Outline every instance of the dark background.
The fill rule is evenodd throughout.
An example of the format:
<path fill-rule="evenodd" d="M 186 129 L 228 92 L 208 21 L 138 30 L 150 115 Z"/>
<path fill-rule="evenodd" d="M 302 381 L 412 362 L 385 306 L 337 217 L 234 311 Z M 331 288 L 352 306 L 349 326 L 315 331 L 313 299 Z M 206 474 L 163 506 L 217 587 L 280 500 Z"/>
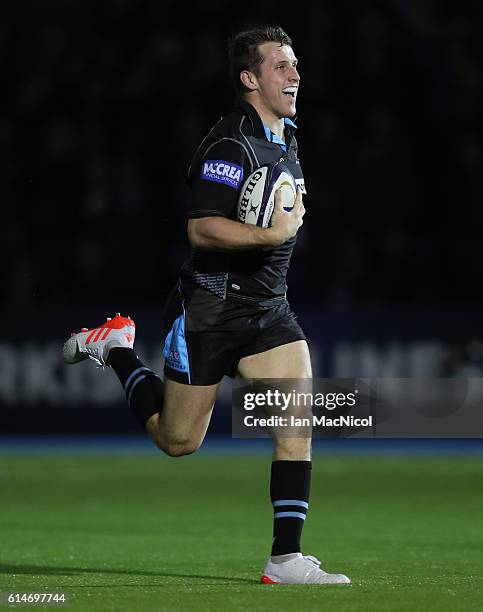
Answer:
<path fill-rule="evenodd" d="M 112 415 L 123 401 L 115 379 L 109 382 L 87 363 L 70 369 L 61 363 L 61 346 L 71 330 L 98 324 L 117 310 L 137 318 L 139 347 L 146 346 L 150 365 L 160 372 L 162 309 L 188 250 L 185 228 L 189 197 L 184 175 L 193 151 L 216 120 L 231 108 L 233 96 L 227 65 L 227 38 L 240 30 L 267 23 L 282 25 L 292 38 L 302 77 L 298 104 L 298 137 L 308 193 L 305 202 L 307 212 L 289 275 L 289 297 L 310 340 L 317 376 L 483 376 L 482 307 L 483 129 L 481 118 L 483 83 L 483 9 L 478 1 L 407 0 L 231 3 L 213 0 L 192 4 L 154 0 L 20 0 L 2 3 L 0 10 L 0 54 L 3 86 L 0 105 L 1 255 L 0 281 L 2 325 L 0 344 L 0 390 L 2 431 L 116 430 Z"/>
<path fill-rule="evenodd" d="M 229 34 L 257 24 L 280 23 L 293 39 L 300 65 L 301 91 L 298 103 L 299 141 L 309 194 L 306 199 L 307 215 L 292 268 L 290 287 L 297 299 L 337 309 L 365 305 L 432 303 L 436 308 L 483 301 L 480 281 L 483 178 L 482 165 L 483 13 L 479 2 L 430 0 L 330 1 L 286 5 L 272 1 L 238 4 L 209 0 L 192 5 L 154 0 L 44 0 L 40 2 L 20 1 L 4 4 L 0 30 L 0 50 L 6 74 L 14 68 L 14 86 L 6 92 L 13 111 L 0 114 L 0 144 L 2 152 L 2 259 L 12 263 L 2 266 L 3 307 L 10 312 L 31 312 L 41 305 L 116 298 L 160 302 L 176 278 L 178 268 L 187 253 L 184 222 L 188 196 L 183 177 L 194 148 L 214 122 L 232 106 L 232 91 L 227 72 L 226 45 Z"/>

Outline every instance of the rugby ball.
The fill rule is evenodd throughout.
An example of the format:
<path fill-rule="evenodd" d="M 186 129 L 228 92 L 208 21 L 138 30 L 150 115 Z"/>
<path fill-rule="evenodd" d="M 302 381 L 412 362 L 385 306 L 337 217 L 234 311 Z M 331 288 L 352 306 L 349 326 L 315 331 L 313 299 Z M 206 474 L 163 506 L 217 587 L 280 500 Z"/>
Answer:
<path fill-rule="evenodd" d="M 237 213 L 238 220 L 243 223 L 265 227 L 269 226 L 274 207 L 275 190 L 281 189 L 282 201 L 283 208 L 288 212 L 293 208 L 297 191 L 297 187 L 294 178 L 284 163 L 280 160 L 269 166 L 263 166 L 254 171 L 246 180 L 241 189 L 238 202 Z"/>

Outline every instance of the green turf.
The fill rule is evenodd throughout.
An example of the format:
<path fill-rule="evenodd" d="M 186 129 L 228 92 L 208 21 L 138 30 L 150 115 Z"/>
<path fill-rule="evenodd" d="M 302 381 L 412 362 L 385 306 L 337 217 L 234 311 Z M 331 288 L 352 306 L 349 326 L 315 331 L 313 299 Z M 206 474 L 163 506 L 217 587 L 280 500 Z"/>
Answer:
<path fill-rule="evenodd" d="M 69 610 L 172 610 L 275 610 L 380 611 L 395 610 L 454 611 L 483 609 L 483 547 L 482 458 L 415 458 L 361 457 L 339 458 L 315 457 L 311 502 L 303 540 L 306 553 L 320 556 L 327 571 L 348 573 L 354 582 L 351 586 L 264 586 L 257 583 L 270 546 L 272 513 L 268 497 L 269 457 L 206 455 L 169 459 L 161 455 L 135 456 L 4 455 L 0 460 L 0 591 L 65 591 L 70 601 Z"/>

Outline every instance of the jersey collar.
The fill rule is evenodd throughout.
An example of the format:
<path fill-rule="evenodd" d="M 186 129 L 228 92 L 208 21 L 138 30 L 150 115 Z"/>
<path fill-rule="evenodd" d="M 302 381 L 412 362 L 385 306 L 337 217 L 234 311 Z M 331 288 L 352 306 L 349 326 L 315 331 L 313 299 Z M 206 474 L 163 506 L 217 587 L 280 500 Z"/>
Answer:
<path fill-rule="evenodd" d="M 253 135 L 257 138 L 265 139 L 271 142 L 284 145 L 289 144 L 293 134 L 297 127 L 293 120 L 288 118 L 284 118 L 286 134 L 286 144 L 277 136 L 272 134 L 267 126 L 264 125 L 255 108 L 249 103 L 241 98 L 237 98 L 236 107 L 242 110 L 243 113 L 249 118 L 253 131 Z"/>
<path fill-rule="evenodd" d="M 286 150 L 286 143 L 277 135 L 273 133 L 267 125 L 263 123 L 266 139 L 270 142 L 275 143 L 281 146 L 283 150 Z M 285 126 L 290 126 L 295 129 L 297 129 L 297 127 L 290 118 L 284 118 Z"/>

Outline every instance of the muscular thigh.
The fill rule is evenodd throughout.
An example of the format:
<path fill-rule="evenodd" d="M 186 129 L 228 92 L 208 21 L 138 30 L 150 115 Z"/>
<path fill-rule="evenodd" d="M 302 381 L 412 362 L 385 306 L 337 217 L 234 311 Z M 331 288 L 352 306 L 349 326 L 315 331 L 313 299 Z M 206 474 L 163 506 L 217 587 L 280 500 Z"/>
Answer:
<path fill-rule="evenodd" d="M 196 440 L 201 443 L 209 424 L 219 383 L 205 386 L 188 385 L 177 382 L 165 377 L 163 410 L 151 417 L 147 424 L 147 431 L 156 437 L 161 431 L 166 439 L 183 441 Z"/>
<path fill-rule="evenodd" d="M 299 340 L 294 342 L 276 347 L 269 350 L 242 358 L 239 363 L 238 368 L 238 373 L 244 378 L 312 378 L 312 373 L 310 356 L 306 340 Z"/>
<path fill-rule="evenodd" d="M 312 374 L 309 350 L 305 340 L 300 340 L 265 351 L 261 353 L 244 357 L 239 363 L 239 374 L 244 378 L 250 379 L 265 378 L 292 378 L 296 379 L 311 378 Z M 276 428 L 272 432 L 274 443 L 274 460 L 310 460 L 311 452 L 311 437 L 306 434 L 302 436 L 287 436 L 284 430 L 284 435 L 280 435 Z"/>

